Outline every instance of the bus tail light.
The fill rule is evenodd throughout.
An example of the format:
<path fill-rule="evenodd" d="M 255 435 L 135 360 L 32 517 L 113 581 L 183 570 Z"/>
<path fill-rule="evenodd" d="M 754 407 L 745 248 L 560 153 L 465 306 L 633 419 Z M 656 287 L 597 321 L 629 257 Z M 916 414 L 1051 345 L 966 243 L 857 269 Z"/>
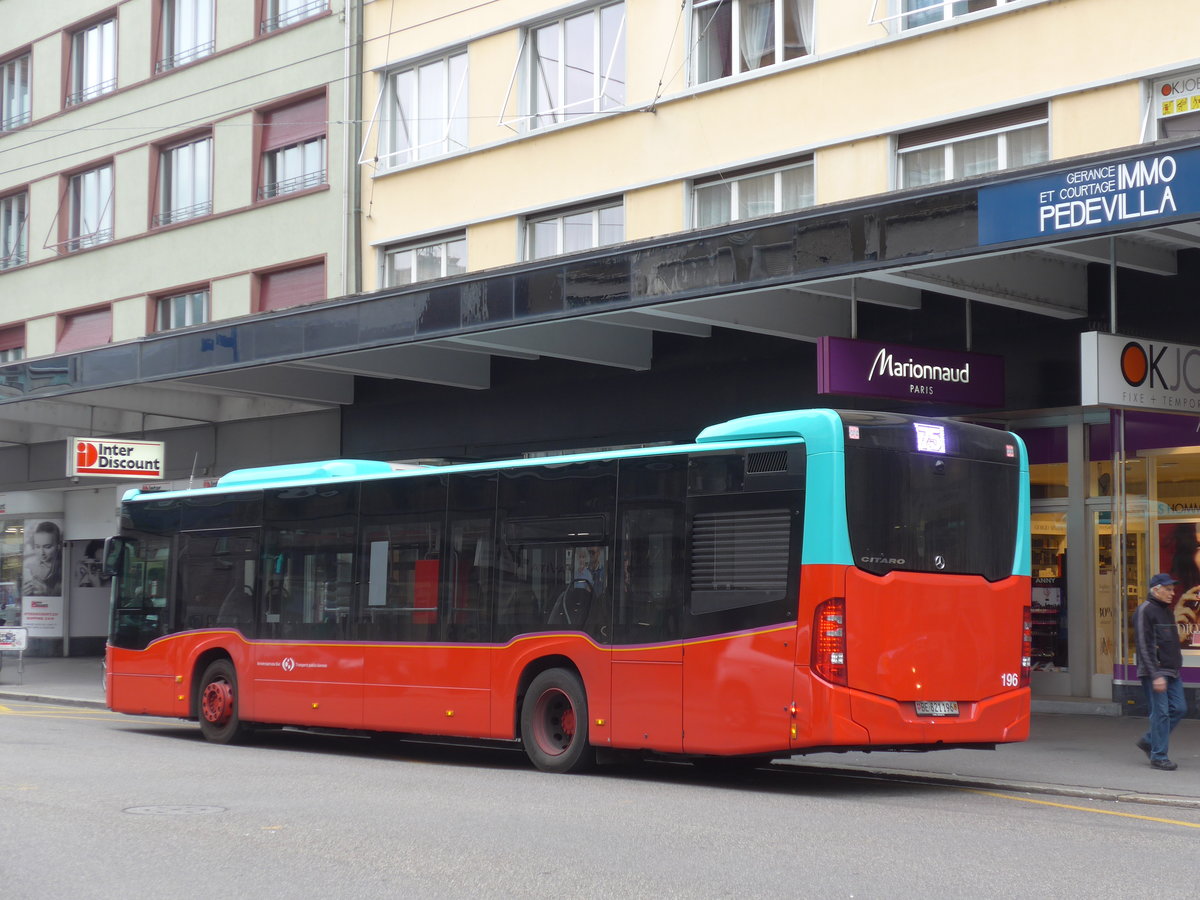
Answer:
<path fill-rule="evenodd" d="M 846 647 L 845 602 L 844 598 L 832 598 L 818 604 L 814 616 L 814 633 L 813 664 L 818 675 L 832 683 L 842 685 L 847 684 L 846 669 Z"/>
<path fill-rule="evenodd" d="M 1030 606 L 1024 606 L 1023 611 L 1023 621 L 1020 677 L 1019 686 L 1026 687 L 1030 685 L 1030 680 L 1032 649 L 1032 615 Z"/>

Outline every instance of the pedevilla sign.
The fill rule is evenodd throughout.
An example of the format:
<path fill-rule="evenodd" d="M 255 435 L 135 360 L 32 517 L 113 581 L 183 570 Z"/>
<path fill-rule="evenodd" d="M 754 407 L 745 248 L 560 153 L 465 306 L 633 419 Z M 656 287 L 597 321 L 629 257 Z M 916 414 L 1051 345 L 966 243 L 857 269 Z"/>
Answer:
<path fill-rule="evenodd" d="M 999 356 L 855 340 L 826 336 L 818 339 L 818 393 L 993 407 L 1004 406 L 1004 361 Z"/>
<path fill-rule="evenodd" d="M 1080 167 L 1057 173 L 981 188 L 978 193 L 979 209 L 979 244 L 988 244 L 1039 237 L 1082 234 L 1116 225 L 1148 224 L 1148 220 L 1184 214 L 1200 214 L 1200 149 L 1190 149 Z"/>

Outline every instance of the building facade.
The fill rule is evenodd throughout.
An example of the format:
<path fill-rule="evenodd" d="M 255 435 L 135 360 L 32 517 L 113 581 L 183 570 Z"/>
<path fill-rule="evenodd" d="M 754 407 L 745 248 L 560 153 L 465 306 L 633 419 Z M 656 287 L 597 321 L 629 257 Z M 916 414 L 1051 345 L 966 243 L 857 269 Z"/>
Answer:
<path fill-rule="evenodd" d="M 1118 0 L 786 0 L 398 2 L 214 3 L 214 53 L 156 75 L 172 13 L 206 4 L 134 1 L 37 26 L 0 50 L 6 122 L 0 141 L 0 214 L 29 224 L 23 256 L 7 224 L 0 294 L 1 489 L 34 518 L 60 514 L 70 537 L 74 486 L 62 476 L 67 437 L 77 433 L 166 440 L 169 478 L 208 477 L 241 465 L 329 456 L 470 459 L 540 451 L 691 439 L 703 425 L 741 414 L 814 405 L 907 409 L 1009 426 L 1026 438 L 1034 465 L 1035 692 L 1138 707 L 1128 622 L 1152 572 L 1172 567 L 1185 582 L 1200 515 L 1200 447 L 1187 365 L 1200 334 L 1190 310 L 1200 238 L 1200 58 L 1177 23 L 1190 9 L 1184 0 L 1129 5 Z M 121 27 L 116 90 L 68 107 L 70 51 L 113 13 Z M 188 180 L 178 223 L 158 184 L 208 151 L 213 159 L 212 212 L 187 214 L 202 187 Z M 73 337 L 97 307 L 111 309 L 111 346 L 91 350 Z M 1194 595 L 1181 596 L 1180 641 L 1195 633 Z M 159 310 L 182 297 L 177 329 L 157 328 Z M 188 319 L 189 296 L 209 290 L 207 320 Z M 1194 710 L 1200 649 L 1185 651 Z M 959 385 L 925 376 L 933 354 Z M 861 355 L 890 369 L 847 374 Z M 173 109 L 178 123 L 160 136 L 148 129 Z M 1108 371 L 1123 373 L 1123 388 L 1094 387 Z M 137 137 L 101 131 L 118 122 L 137 123 Z M 312 172 L 324 139 L 325 183 Z M 994 374 L 960 391 L 969 370 Z"/>

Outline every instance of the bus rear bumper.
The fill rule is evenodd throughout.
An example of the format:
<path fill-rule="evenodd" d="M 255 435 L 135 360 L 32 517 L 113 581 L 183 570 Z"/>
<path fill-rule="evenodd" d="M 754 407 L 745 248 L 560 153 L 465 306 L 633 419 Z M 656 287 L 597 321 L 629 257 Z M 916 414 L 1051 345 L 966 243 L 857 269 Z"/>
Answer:
<path fill-rule="evenodd" d="M 851 717 L 868 732 L 870 745 L 921 744 L 934 748 L 938 745 L 994 744 L 1025 741 L 1029 735 L 1031 696 L 1029 688 L 1002 693 L 977 701 L 958 701 L 958 715 L 929 716 L 917 714 L 915 703 L 911 701 L 899 701 L 875 695 L 852 691 L 850 697 Z"/>

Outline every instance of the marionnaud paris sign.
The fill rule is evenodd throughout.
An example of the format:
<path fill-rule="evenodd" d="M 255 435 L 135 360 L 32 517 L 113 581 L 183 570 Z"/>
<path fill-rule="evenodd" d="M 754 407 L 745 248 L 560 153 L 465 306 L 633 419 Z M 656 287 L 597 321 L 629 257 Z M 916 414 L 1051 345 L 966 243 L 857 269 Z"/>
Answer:
<path fill-rule="evenodd" d="M 1134 157 L 1117 162 L 1101 162 L 1051 174 L 978 189 L 980 245 L 1041 237 L 1082 235 L 1111 226 L 1152 224 L 1154 219 L 1189 214 L 1200 214 L 1200 149 L 1195 148 Z"/>
<path fill-rule="evenodd" d="M 899 344 L 870 342 L 826 336 L 818 339 L 818 393 L 897 399 L 915 402 L 933 402 L 995 407 L 1004 406 L 1004 360 L 999 356 L 915 347 Z"/>
<path fill-rule="evenodd" d="M 163 478 L 164 458 L 164 442 L 129 441 L 76 437 L 71 439 L 69 446 L 67 475 L 71 477 L 86 476 L 100 476 L 113 478 L 158 479 Z"/>
<path fill-rule="evenodd" d="M 1196 347 L 1098 332 L 1081 334 L 1081 401 L 1084 406 L 1098 405 L 1166 411 L 1200 411 L 1200 347 Z"/>

